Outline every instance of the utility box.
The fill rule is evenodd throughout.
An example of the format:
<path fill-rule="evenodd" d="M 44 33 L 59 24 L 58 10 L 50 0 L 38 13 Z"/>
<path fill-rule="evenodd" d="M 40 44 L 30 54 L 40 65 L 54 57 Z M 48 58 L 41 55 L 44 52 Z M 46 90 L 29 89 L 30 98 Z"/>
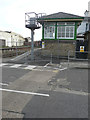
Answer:
<path fill-rule="evenodd" d="M 86 41 L 81 40 L 77 40 L 76 43 L 76 52 L 77 50 L 76 54 L 76 58 L 83 59 L 87 59 L 87 53 L 86 53 L 88 50 L 88 42 Z"/>

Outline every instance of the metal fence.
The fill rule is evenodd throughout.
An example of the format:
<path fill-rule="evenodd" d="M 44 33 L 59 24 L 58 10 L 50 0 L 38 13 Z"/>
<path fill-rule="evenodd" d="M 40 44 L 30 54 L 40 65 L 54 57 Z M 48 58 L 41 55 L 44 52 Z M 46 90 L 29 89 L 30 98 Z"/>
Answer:
<path fill-rule="evenodd" d="M 40 65 L 50 64 L 48 63 L 53 64 L 55 64 L 58 65 L 56 64 L 60 65 L 60 62 L 62 58 L 68 59 L 66 58 L 68 58 L 68 54 L 67 52 L 67 57 L 65 56 L 61 56 L 60 52 L 61 53 L 65 51 L 53 50 L 47 50 L 40 48 L 37 49 L 34 49 L 34 57 L 33 62 L 31 59 L 31 55 L 27 55 L 26 58 L 27 61 L 25 61 L 29 64 L 40 64 L 38 65 L 42 64 Z"/>
<path fill-rule="evenodd" d="M 72 67 L 76 66 L 81 65 L 83 66 L 83 62 L 84 63 L 88 65 L 88 58 L 90 58 L 90 51 L 86 51 L 82 52 L 78 51 L 71 51 L 59 50 L 51 49 L 53 50 L 48 50 L 36 47 L 35 49 L 34 47 L 34 59 L 32 62 L 31 57 L 31 53 L 30 55 L 31 51 L 30 53 L 31 49 L 30 46 L 26 46 L 22 45 L 24 46 L 18 46 L 10 47 L 0 48 L 0 53 L 2 53 L 2 57 L 10 57 L 17 56 L 23 54 L 24 54 L 24 58 L 23 63 L 32 64 L 44 65 L 49 63 L 53 64 L 57 64 L 60 65 L 61 63 L 62 62 L 63 66 L 64 64 L 64 63 L 68 66 L 66 67 L 74 66 Z M 18 61 L 21 62 L 22 62 L 22 60 Z M 64 62 L 61 61 L 66 61 Z"/>
<path fill-rule="evenodd" d="M 88 68 L 89 66 L 88 61 L 90 58 L 90 51 L 86 51 L 82 52 L 78 51 L 68 51 L 68 67 L 81 67 Z"/>
<path fill-rule="evenodd" d="M 11 57 L 20 55 L 28 51 L 30 51 L 30 47 L 28 46 L 25 46 L 21 47 L 10 47 L 4 48 L 0 48 L 0 51 L 2 51 L 2 57 L 5 57 L 3 58 L 7 57 Z"/>
<path fill-rule="evenodd" d="M 29 51 L 30 51 L 31 47 L 31 43 L 29 42 L 23 41 L 15 42 L 17 41 L 13 41 L 11 42 L 7 42 L 7 44 L 6 45 L 2 45 L 0 48 L 0 55 L 3 55 L 1 56 L 3 57 L 8 57 L 17 56 Z M 36 48 L 40 47 L 40 41 L 35 41 L 34 44 L 35 49 Z M 3 54 L 1 54 L 1 53 L 2 53 Z"/>

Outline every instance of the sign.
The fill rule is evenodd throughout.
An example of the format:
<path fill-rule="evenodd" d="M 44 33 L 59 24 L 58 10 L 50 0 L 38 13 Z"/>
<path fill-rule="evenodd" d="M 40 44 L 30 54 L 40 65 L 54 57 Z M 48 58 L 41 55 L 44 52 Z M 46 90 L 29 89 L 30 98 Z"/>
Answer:
<path fill-rule="evenodd" d="M 84 46 L 80 46 L 80 52 L 84 52 Z"/>
<path fill-rule="evenodd" d="M 45 44 L 46 43 L 42 42 L 42 48 L 45 48 Z"/>

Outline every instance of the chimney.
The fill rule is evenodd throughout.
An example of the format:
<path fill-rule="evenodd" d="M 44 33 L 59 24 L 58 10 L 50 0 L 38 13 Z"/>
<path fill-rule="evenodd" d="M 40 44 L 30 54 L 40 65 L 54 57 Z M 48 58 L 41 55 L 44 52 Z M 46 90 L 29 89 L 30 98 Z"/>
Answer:
<path fill-rule="evenodd" d="M 84 14 L 86 18 L 87 17 L 89 16 L 89 11 L 86 10 Z"/>
<path fill-rule="evenodd" d="M 90 17 L 90 0 L 88 3 L 88 17 Z"/>

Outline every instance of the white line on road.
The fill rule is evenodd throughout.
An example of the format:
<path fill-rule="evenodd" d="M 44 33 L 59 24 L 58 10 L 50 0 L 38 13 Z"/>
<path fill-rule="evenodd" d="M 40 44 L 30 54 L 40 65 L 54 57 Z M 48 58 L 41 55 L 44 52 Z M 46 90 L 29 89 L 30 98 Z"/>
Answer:
<path fill-rule="evenodd" d="M 1 63 L 0 66 L 1 67 L 5 65 L 8 65 L 8 63 Z"/>
<path fill-rule="evenodd" d="M 43 67 L 47 67 L 50 63 L 48 63 Z"/>
<path fill-rule="evenodd" d="M 9 67 L 13 68 L 17 68 L 21 66 L 23 64 L 16 64 L 12 66 Z"/>
<path fill-rule="evenodd" d="M 63 71 L 67 69 L 67 67 L 65 68 L 61 68 L 63 69 L 57 68 L 53 68 L 56 70 L 58 70 Z"/>
<path fill-rule="evenodd" d="M 8 86 L 8 84 L 4 83 L 0 83 L 0 85 L 3 85 Z"/>
<path fill-rule="evenodd" d="M 67 69 L 67 68 L 68 67 L 61 69 L 58 70 L 63 71 Z"/>
<path fill-rule="evenodd" d="M 36 66 L 30 65 L 29 65 L 23 69 L 28 69 L 32 70 L 32 69 L 36 68 Z"/>
<path fill-rule="evenodd" d="M 0 91 L 12 92 L 17 93 L 26 94 L 31 95 L 35 95 L 42 96 L 49 97 L 49 94 L 36 93 L 32 92 L 20 91 L 15 90 L 5 89 L 0 88 Z"/>

